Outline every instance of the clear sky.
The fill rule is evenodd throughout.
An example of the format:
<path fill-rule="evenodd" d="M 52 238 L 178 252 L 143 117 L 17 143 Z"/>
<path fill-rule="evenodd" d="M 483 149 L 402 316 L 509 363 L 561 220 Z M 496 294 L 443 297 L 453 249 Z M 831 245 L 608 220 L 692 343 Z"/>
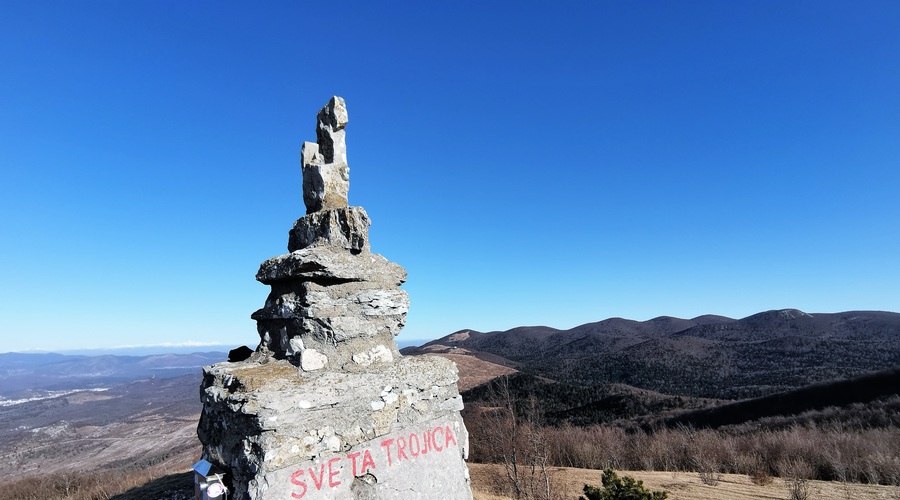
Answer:
<path fill-rule="evenodd" d="M 2 1 L 0 10 L 0 351 L 195 342 L 254 345 L 259 340 L 249 315 L 262 305 L 269 289 L 253 280 L 260 261 L 285 252 L 289 227 L 304 213 L 298 151 L 303 140 L 314 140 L 315 114 L 335 93 L 347 99 L 351 204 L 364 206 L 372 219 L 371 248 L 407 268 L 411 310 L 400 340 L 432 339 L 465 327 L 485 331 L 537 324 L 563 328 L 616 316 L 644 320 L 661 315 L 691 317 L 708 313 L 739 317 L 770 309 L 793 307 L 809 312 L 900 308 L 900 1 L 698 1 L 444 2 Z"/>

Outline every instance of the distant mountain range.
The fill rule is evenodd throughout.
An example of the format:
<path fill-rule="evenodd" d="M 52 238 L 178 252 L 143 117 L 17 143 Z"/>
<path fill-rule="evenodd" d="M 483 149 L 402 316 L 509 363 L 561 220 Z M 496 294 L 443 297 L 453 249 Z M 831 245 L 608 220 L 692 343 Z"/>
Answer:
<path fill-rule="evenodd" d="M 202 366 L 224 361 L 228 357 L 226 352 L 195 352 L 188 354 L 171 353 L 139 356 L 105 355 L 95 356 L 48 353 L 0 353 L 0 405 L 16 400 L 40 398 L 73 390 L 105 388 L 144 379 L 158 377 L 168 378 L 188 374 L 199 374 Z"/>
<path fill-rule="evenodd" d="M 792 308 L 764 312 L 740 319 L 709 315 L 686 319 L 664 316 L 641 322 L 617 317 L 562 330 L 541 326 L 520 327 L 505 331 L 485 332 L 461 330 L 418 347 L 402 349 L 403 354 L 419 354 L 449 349 L 463 349 L 474 355 L 494 355 L 493 363 L 512 367 L 520 371 L 574 385 L 620 384 L 669 395 L 723 399 L 742 399 L 767 395 L 824 381 L 851 377 L 900 365 L 900 313 L 875 311 L 856 311 L 828 314 L 809 314 Z"/>

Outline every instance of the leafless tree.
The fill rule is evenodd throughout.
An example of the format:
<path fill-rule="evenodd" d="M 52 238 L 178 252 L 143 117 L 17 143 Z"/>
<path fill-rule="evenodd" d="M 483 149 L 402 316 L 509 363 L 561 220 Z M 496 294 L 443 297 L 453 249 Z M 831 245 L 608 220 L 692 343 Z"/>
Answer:
<path fill-rule="evenodd" d="M 479 444 L 487 450 L 486 459 L 502 463 L 506 481 L 512 497 L 517 500 L 552 500 L 552 488 L 548 470 L 550 458 L 550 448 L 547 436 L 540 423 L 540 409 L 536 400 L 532 398 L 524 404 L 516 398 L 510 386 L 509 378 L 504 376 L 495 381 L 487 404 L 478 409 L 477 425 L 481 426 L 476 438 L 484 441 Z"/>

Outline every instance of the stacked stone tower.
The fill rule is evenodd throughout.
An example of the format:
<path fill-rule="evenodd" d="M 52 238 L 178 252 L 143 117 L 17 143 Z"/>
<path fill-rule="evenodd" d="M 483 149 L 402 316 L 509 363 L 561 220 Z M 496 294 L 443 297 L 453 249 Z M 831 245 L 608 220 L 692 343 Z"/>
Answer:
<path fill-rule="evenodd" d="M 375 363 L 389 363 L 399 356 L 393 339 L 403 327 L 409 306 L 408 295 L 398 287 L 406 280 L 406 271 L 401 267 L 370 251 L 368 236 L 370 221 L 363 207 L 348 207 L 349 171 L 346 158 L 345 132 L 348 116 L 343 99 L 335 97 L 317 114 L 318 143 L 304 142 L 302 149 L 303 196 L 308 214 L 298 220 L 289 234 L 288 253 L 265 261 L 256 276 L 257 280 L 272 287 L 272 291 L 264 307 L 253 314 L 261 337 L 260 351 L 277 358 L 293 359 L 305 372 L 328 367 L 349 371 Z"/>
<path fill-rule="evenodd" d="M 370 251 L 368 237 L 369 219 L 363 207 L 348 207 L 349 173 L 344 135 L 349 116 L 343 99 L 335 96 L 317 115 L 317 143 L 305 142 L 302 148 L 303 197 L 307 211 L 289 232 L 288 253 L 262 262 L 256 279 L 272 288 L 264 307 L 253 313 L 261 342 L 250 359 L 205 367 L 201 395 L 204 406 L 198 429 L 205 459 L 227 471 L 234 499 L 328 498 L 333 499 L 432 498 L 471 499 L 466 465 L 468 435 L 458 412 L 462 409 L 455 364 L 437 356 L 402 357 L 393 339 L 403 327 L 410 300 L 400 287 L 407 277 L 404 268 Z"/>

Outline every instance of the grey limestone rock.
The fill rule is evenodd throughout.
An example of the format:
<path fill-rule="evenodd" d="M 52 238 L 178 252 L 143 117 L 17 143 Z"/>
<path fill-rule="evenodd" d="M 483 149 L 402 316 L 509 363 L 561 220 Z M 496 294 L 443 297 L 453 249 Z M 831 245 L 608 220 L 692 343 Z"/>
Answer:
<path fill-rule="evenodd" d="M 346 207 L 311 213 L 297 220 L 289 233 L 288 251 L 291 252 L 312 246 L 320 246 L 325 245 L 348 250 L 352 253 L 359 253 L 365 251 L 369 251 L 368 232 L 370 225 L 370 220 L 363 207 Z"/>
<path fill-rule="evenodd" d="M 347 110 L 343 99 L 336 96 L 317 114 L 317 143 L 305 142 L 301 148 L 304 203 L 307 208 L 307 214 L 323 210 L 347 207 L 348 202 L 349 180 L 349 168 L 346 155 L 345 127 L 348 122 Z"/>
<path fill-rule="evenodd" d="M 203 445 L 203 457 L 230 473 L 233 500 L 292 498 L 317 499 L 472 499 L 467 468 L 468 435 L 459 413 L 462 408 L 455 364 L 439 357 L 402 357 L 393 339 L 405 325 L 409 296 L 400 287 L 408 277 L 404 268 L 371 251 L 368 239 L 369 218 L 364 209 L 347 205 L 349 183 L 345 139 L 347 112 L 343 99 L 335 96 L 317 115 L 317 143 L 305 143 L 302 150 L 304 198 L 308 211 L 289 232 L 288 252 L 262 262 L 255 278 L 272 288 L 262 308 L 252 314 L 260 339 L 256 352 L 244 360 L 205 367 L 201 391 L 203 410 L 197 433 Z"/>

